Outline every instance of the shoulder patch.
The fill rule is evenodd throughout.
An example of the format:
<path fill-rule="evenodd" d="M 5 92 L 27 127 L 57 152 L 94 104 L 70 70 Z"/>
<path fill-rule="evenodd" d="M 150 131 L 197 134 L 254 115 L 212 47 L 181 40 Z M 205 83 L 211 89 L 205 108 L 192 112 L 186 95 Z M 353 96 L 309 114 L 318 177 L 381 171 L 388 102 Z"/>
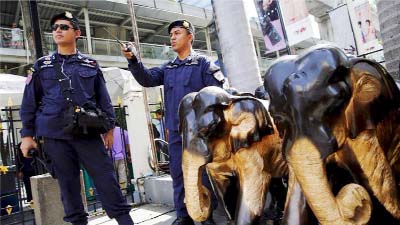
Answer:
<path fill-rule="evenodd" d="M 225 78 L 223 74 L 219 69 L 218 71 L 214 72 L 214 73 L 213 75 L 215 79 L 222 83 L 226 82 L 225 81 Z"/>
<path fill-rule="evenodd" d="M 32 80 L 32 74 L 28 74 L 28 75 L 25 82 L 27 86 L 28 85 L 29 85 Z"/>
<path fill-rule="evenodd" d="M 225 77 L 223 73 L 221 72 L 220 67 L 213 62 L 210 62 L 209 71 L 213 76 L 213 77 L 221 83 L 224 83 L 225 81 Z"/>

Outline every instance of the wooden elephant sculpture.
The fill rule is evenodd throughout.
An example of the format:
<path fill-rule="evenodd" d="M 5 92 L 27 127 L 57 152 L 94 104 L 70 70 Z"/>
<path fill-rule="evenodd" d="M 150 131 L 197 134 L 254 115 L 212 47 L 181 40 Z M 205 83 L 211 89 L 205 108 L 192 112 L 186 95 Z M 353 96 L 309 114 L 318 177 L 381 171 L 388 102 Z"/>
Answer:
<path fill-rule="evenodd" d="M 260 101 L 252 97 L 246 96 L 232 96 L 222 89 L 217 87 L 207 87 L 197 92 L 188 94 L 182 100 L 179 107 L 180 129 L 183 140 L 183 149 L 182 164 L 185 192 L 185 201 L 190 216 L 197 221 L 204 221 L 210 214 L 210 192 L 203 186 L 200 174 L 206 169 L 218 199 L 226 210 L 224 196 L 230 183 L 230 177 L 236 176 L 239 188 L 235 218 L 235 223 L 240 225 L 251 224 L 257 220 L 263 212 L 268 186 L 272 177 L 281 177 L 287 174 L 287 166 L 282 157 L 281 147 L 282 143 L 267 111 Z"/>
<path fill-rule="evenodd" d="M 290 170 L 289 188 L 299 186 L 316 217 L 321 225 L 364 224 L 371 224 L 370 215 L 372 209 L 370 197 L 375 199 L 394 217 L 392 221 L 400 222 L 400 206 L 398 179 L 400 168 L 400 92 L 392 78 L 383 67 L 374 61 L 360 58 L 349 57 L 341 50 L 332 46 L 317 46 L 300 55 L 282 57 L 269 67 L 265 75 L 264 85 L 271 98 L 269 110 L 283 139 L 283 152 Z M 349 172 L 357 184 L 345 185 L 335 197 L 333 194 L 327 178 L 325 165 L 329 162 L 334 162 Z M 290 224 L 290 218 L 284 217 L 285 224 Z M 381 221 L 377 224 L 389 224 Z"/>

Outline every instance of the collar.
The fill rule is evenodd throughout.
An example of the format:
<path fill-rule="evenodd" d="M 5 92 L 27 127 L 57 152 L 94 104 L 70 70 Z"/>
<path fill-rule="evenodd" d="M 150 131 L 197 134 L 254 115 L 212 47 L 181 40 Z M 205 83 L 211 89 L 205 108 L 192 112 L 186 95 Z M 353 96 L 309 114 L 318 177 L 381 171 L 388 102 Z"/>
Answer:
<path fill-rule="evenodd" d="M 74 61 L 83 60 L 85 58 L 79 50 L 76 50 L 76 53 L 72 55 L 66 60 L 70 61 L 70 60 Z M 54 61 L 61 61 L 63 60 L 62 56 L 58 52 L 54 52 L 51 57 L 51 60 Z"/>
<path fill-rule="evenodd" d="M 177 64 L 179 65 L 185 63 L 190 63 L 195 57 L 195 56 L 199 55 L 194 51 L 192 49 L 190 53 L 185 59 L 181 60 L 179 59 L 177 55 L 173 61 L 172 59 L 172 64 Z"/>

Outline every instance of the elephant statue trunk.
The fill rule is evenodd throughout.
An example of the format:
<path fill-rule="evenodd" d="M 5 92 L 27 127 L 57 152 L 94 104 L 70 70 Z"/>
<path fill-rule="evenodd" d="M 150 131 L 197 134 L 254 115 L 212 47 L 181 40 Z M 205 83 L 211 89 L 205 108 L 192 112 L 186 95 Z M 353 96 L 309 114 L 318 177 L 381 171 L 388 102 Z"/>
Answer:
<path fill-rule="evenodd" d="M 205 157 L 199 154 L 194 154 L 184 149 L 182 157 L 182 168 L 184 180 L 185 188 L 185 202 L 190 216 L 196 221 L 204 221 L 210 216 L 211 210 L 211 200 L 210 193 L 207 188 L 202 185 L 202 172 L 206 163 L 207 163 Z"/>
<path fill-rule="evenodd" d="M 320 159 L 320 152 L 312 142 L 306 138 L 298 138 L 293 144 L 291 151 L 287 158 L 290 165 L 296 173 L 296 178 L 303 190 L 313 190 L 313 192 L 304 192 L 305 196 L 311 207 L 314 213 L 322 225 L 326 225 L 365 224 L 369 221 L 372 209 L 372 204 L 368 193 L 362 186 L 355 184 L 349 184 L 342 188 L 336 198 L 331 192 L 323 162 Z M 303 156 L 307 154 L 307 158 Z M 329 207 L 329 211 L 325 210 Z"/>

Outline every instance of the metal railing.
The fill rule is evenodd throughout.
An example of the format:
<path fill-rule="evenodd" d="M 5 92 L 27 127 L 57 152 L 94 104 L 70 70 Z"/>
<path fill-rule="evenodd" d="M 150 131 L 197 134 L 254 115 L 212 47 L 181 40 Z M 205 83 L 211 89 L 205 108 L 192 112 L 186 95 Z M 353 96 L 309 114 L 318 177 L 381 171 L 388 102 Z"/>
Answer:
<path fill-rule="evenodd" d="M 260 59 L 258 63 L 261 71 L 264 71 L 272 64 L 275 59 L 273 59 L 261 57 L 261 61 Z"/>
<path fill-rule="evenodd" d="M 380 49 L 373 51 L 363 54 L 358 55 L 357 57 L 361 57 L 363 58 L 370 59 L 374 60 L 379 63 L 385 63 L 384 52 L 383 54 L 383 49 Z"/>
<path fill-rule="evenodd" d="M 161 0 L 135 0 L 135 5 L 143 6 L 145 7 L 149 7 L 161 10 L 178 13 L 192 15 L 198 17 L 207 19 L 211 19 L 212 17 L 212 10 L 210 9 L 194 6 L 190 4 L 186 4 L 185 1 L 181 1 Z"/>
<path fill-rule="evenodd" d="M 161 45 L 146 43 L 140 43 L 141 54 L 143 58 L 152 59 L 156 59 L 165 60 L 172 59 L 176 57 L 176 53 L 172 50 L 170 46 L 166 45 Z M 112 39 L 92 38 L 92 54 L 97 55 L 122 56 L 120 46 L 116 41 Z M 23 30 L 21 30 L 21 42 L 17 45 L 13 44 L 11 37 L 12 37 L 12 33 L 10 28 L 0 28 L 0 33 L 1 37 L 0 48 L 17 48 L 24 49 L 24 45 Z M 49 51 L 52 52 L 56 50 L 56 46 L 51 33 L 44 33 L 44 44 Z M 88 42 L 86 36 L 81 36 L 77 42 L 77 47 L 83 54 L 88 54 Z M 195 49 L 195 51 L 208 56 L 214 63 L 218 58 L 216 51 L 210 51 L 198 49 Z M 261 70 L 264 70 L 271 64 L 272 60 L 267 58 L 261 58 L 259 65 Z"/>
<path fill-rule="evenodd" d="M 32 203 L 28 197 L 31 192 L 29 187 L 25 185 L 26 181 L 23 177 L 27 178 L 32 176 L 32 170 L 33 168 L 35 174 L 43 169 L 30 164 L 26 165 L 27 162 L 22 163 L 20 160 L 19 148 L 18 144 L 20 141 L 18 134 L 22 125 L 18 115 L 19 108 L 15 107 L 7 107 L 0 110 L 0 150 L 1 156 L 0 165 L 2 168 L 0 174 L 1 183 L 0 198 L 1 205 L 0 210 L 0 224 L 9 224 L 22 225 L 27 224 L 31 225 L 34 224 L 33 207 L 30 203 Z M 25 167 L 29 167 L 29 166 L 33 167 L 28 171 Z"/>
<path fill-rule="evenodd" d="M 170 46 L 145 43 L 141 43 L 140 46 L 141 54 L 143 58 L 152 59 L 158 59 L 165 60 L 175 58 L 176 54 L 171 48 Z M 117 41 L 112 39 L 92 38 L 92 54 L 97 55 L 122 56 L 121 48 Z M 78 40 L 77 45 L 78 49 L 84 54 L 88 54 L 87 38 L 85 36 L 81 36 Z M 45 33 L 45 45 L 49 51 L 55 51 L 56 49 L 51 33 Z M 217 55 L 215 51 L 210 51 L 195 49 L 196 52 L 199 52 L 208 56 L 214 61 L 217 59 Z"/>

